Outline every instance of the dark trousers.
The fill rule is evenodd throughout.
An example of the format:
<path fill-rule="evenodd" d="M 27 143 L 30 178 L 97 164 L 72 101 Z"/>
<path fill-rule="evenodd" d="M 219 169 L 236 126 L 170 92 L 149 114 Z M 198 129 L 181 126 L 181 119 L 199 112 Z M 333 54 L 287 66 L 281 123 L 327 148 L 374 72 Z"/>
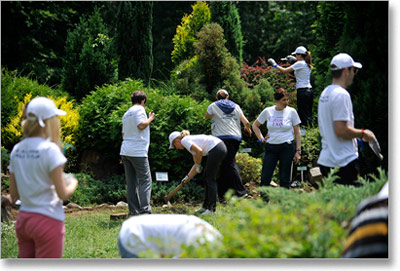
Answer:
<path fill-rule="evenodd" d="M 221 142 L 214 147 L 214 148 L 209 151 L 207 158 L 207 162 L 204 175 L 205 181 L 205 199 L 202 207 L 211 211 L 215 211 L 216 207 L 217 197 L 217 184 L 216 177 L 221 164 L 227 153 L 227 149 L 224 143 Z"/>
<path fill-rule="evenodd" d="M 272 144 L 266 143 L 261 176 L 261 186 L 270 186 L 271 179 L 277 163 L 279 160 L 279 172 L 280 186 L 285 188 L 289 188 L 290 182 L 290 178 L 291 168 L 295 152 L 295 148 L 294 141 L 288 143 L 276 144 Z"/>
<path fill-rule="evenodd" d="M 313 90 L 312 88 L 301 88 L 297 89 L 297 111 L 299 115 L 301 122 L 301 126 L 311 126 L 312 124 L 312 111 L 314 95 Z"/>
<path fill-rule="evenodd" d="M 235 157 L 240 145 L 240 141 L 232 139 L 222 139 L 227 149 L 227 154 L 221 164 L 219 177 L 217 181 L 218 191 L 218 197 L 223 198 L 228 189 L 234 189 L 236 196 L 243 196 L 246 194 L 246 190 L 242 183 L 242 181 L 237 163 Z"/>
<path fill-rule="evenodd" d="M 344 167 L 339 168 L 339 170 L 336 174 L 339 178 L 335 180 L 335 183 L 346 185 L 351 185 L 356 187 L 361 186 L 361 184 L 356 182 L 356 181 L 359 177 L 360 168 L 358 159 L 354 160 Z M 324 177 L 327 177 L 329 173 L 332 168 L 319 165 L 321 173 Z"/>

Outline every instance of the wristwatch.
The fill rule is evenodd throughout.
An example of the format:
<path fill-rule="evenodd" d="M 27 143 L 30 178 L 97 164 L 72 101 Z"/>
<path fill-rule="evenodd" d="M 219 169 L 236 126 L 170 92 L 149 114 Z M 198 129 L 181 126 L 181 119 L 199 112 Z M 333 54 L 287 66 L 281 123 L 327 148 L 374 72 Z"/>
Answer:
<path fill-rule="evenodd" d="M 300 155 L 301 153 L 301 149 L 296 149 L 296 153 L 297 151 Z"/>

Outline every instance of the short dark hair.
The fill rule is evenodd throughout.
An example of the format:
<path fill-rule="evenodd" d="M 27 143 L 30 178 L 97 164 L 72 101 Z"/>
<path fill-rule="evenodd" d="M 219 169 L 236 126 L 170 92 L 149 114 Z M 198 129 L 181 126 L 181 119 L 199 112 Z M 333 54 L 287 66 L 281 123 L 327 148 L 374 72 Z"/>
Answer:
<path fill-rule="evenodd" d="M 286 96 L 288 96 L 288 93 L 286 89 L 282 88 L 278 88 L 277 90 L 276 88 L 274 95 L 274 99 L 277 101 L 281 99 Z"/>
<path fill-rule="evenodd" d="M 136 104 L 140 104 L 142 100 L 144 100 L 146 104 L 147 98 L 147 97 L 144 91 L 140 90 L 137 91 L 134 91 L 131 96 L 131 100 L 133 105 Z"/>

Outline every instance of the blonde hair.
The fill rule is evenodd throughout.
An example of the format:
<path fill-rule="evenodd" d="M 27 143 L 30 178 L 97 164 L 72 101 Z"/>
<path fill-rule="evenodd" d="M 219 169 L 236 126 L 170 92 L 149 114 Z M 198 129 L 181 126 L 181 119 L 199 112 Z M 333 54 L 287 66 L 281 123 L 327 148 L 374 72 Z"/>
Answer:
<path fill-rule="evenodd" d="M 182 138 L 186 136 L 191 134 L 190 133 L 188 130 L 182 130 L 181 134 L 181 138 Z"/>
<path fill-rule="evenodd" d="M 38 120 L 31 120 L 27 119 L 23 120 L 21 124 L 23 132 L 23 138 L 38 136 L 42 133 L 47 137 L 53 142 L 59 146 L 61 146 L 60 137 L 60 133 L 61 125 L 60 120 L 58 116 L 53 117 L 49 119 L 45 120 L 44 119 L 45 127 L 41 127 L 39 124 Z"/>

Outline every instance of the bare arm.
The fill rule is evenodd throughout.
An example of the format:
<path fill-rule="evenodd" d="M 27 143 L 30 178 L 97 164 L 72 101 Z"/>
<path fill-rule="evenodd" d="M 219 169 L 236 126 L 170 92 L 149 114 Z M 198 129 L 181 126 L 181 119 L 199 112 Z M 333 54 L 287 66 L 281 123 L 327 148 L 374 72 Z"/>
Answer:
<path fill-rule="evenodd" d="M 362 140 L 367 142 L 371 141 L 374 137 L 373 134 L 368 131 L 365 130 L 364 133 L 362 130 L 347 126 L 347 121 L 334 121 L 334 129 L 336 136 L 345 139 L 361 138 Z"/>
<path fill-rule="evenodd" d="M 269 137 L 265 137 L 263 136 L 261 131 L 259 127 L 261 126 L 261 123 L 257 120 L 255 120 L 252 126 L 253 130 L 255 134 L 259 140 L 262 140 L 263 144 L 268 138 Z"/>
<path fill-rule="evenodd" d="M 207 119 L 211 119 L 213 115 L 208 113 L 207 111 L 205 114 L 205 118 Z"/>
<path fill-rule="evenodd" d="M 13 204 L 14 203 L 20 198 L 19 195 L 14 173 L 10 173 L 10 193 Z"/>
<path fill-rule="evenodd" d="M 247 132 L 251 138 L 252 133 L 250 128 L 250 124 L 248 120 L 244 115 L 245 114 L 240 114 L 240 119 L 244 126 L 244 130 L 247 131 Z"/>
<path fill-rule="evenodd" d="M 194 153 L 193 157 L 194 164 L 188 174 L 189 176 L 190 177 L 185 177 L 187 180 L 188 181 L 194 177 L 197 173 L 196 171 L 197 165 L 197 164 L 201 164 L 202 158 L 202 150 L 200 147 L 193 143 L 190 149 L 190 150 L 195 152 L 195 155 Z"/>
<path fill-rule="evenodd" d="M 78 183 L 76 179 L 76 178 L 71 177 L 70 179 L 70 183 L 67 185 L 65 182 L 65 178 L 63 170 L 64 166 L 65 165 L 60 165 L 50 172 L 50 176 L 52 181 L 55 186 L 56 191 L 58 196 L 62 201 L 66 200 L 72 195 L 76 188 Z"/>
<path fill-rule="evenodd" d="M 296 150 L 295 154 L 294 158 L 294 162 L 297 164 L 301 158 L 301 156 L 299 152 L 297 150 L 300 150 L 301 152 L 301 136 L 300 129 L 299 125 L 294 125 L 296 126 L 293 126 L 295 138 L 296 146 Z"/>
<path fill-rule="evenodd" d="M 282 67 L 278 65 L 279 66 L 274 67 L 277 69 L 282 73 L 289 73 L 293 71 L 293 68 L 290 66 L 286 68 Z"/>
<path fill-rule="evenodd" d="M 154 120 L 155 114 L 156 113 L 150 112 L 149 114 L 149 118 L 145 121 L 137 125 L 137 127 L 139 130 L 143 130 Z"/>

